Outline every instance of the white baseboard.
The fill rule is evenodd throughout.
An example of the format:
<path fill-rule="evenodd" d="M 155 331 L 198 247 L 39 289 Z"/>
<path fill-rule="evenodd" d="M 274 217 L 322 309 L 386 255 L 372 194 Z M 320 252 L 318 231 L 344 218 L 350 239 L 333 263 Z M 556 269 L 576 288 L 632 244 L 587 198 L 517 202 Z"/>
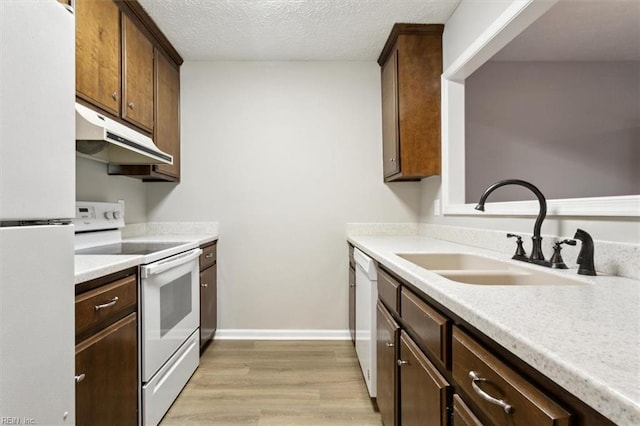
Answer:
<path fill-rule="evenodd" d="M 349 330 L 323 330 L 311 329 L 307 330 L 285 329 L 218 329 L 215 333 L 215 340 L 350 340 Z"/>

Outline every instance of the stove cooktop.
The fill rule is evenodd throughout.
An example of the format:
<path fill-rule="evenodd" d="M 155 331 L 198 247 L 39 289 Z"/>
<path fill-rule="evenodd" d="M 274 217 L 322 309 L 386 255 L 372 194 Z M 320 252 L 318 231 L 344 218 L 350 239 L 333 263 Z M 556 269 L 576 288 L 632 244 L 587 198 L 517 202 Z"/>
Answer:
<path fill-rule="evenodd" d="M 75 253 L 81 255 L 147 255 L 152 254 L 187 244 L 190 244 L 187 242 L 123 242 L 111 244 L 103 245 L 76 250 Z"/>

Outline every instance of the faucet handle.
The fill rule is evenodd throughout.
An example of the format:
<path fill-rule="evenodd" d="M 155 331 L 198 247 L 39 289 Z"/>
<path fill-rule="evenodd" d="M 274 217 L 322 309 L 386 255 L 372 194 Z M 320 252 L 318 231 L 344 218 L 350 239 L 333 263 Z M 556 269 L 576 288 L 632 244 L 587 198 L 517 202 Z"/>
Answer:
<path fill-rule="evenodd" d="M 562 258 L 561 254 L 562 244 L 566 244 L 569 245 L 574 246 L 578 243 L 574 240 L 569 239 L 565 239 L 560 241 L 556 241 L 553 248 L 554 252 L 550 260 L 550 267 L 556 269 L 568 269 Z"/>
<path fill-rule="evenodd" d="M 517 248 L 515 253 L 512 257 L 512 259 L 518 260 L 522 260 L 527 261 L 528 259 L 525 251 L 523 247 L 523 244 L 522 237 L 519 235 L 511 233 L 507 233 L 507 237 L 510 238 L 516 238 Z"/>

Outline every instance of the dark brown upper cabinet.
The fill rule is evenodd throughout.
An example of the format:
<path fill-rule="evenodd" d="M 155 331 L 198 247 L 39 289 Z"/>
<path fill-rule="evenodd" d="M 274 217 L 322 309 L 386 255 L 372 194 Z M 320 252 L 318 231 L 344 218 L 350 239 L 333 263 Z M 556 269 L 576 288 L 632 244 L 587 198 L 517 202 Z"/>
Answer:
<path fill-rule="evenodd" d="M 153 132 L 154 114 L 154 45 L 127 15 L 122 15 L 122 21 L 123 77 L 122 118 L 131 123 L 149 132 Z"/>
<path fill-rule="evenodd" d="M 120 116 L 121 85 L 120 74 L 120 11 L 116 4 L 111 1 L 76 0 L 75 4 L 76 24 L 76 93 L 78 97 L 116 116 Z"/>
<path fill-rule="evenodd" d="M 179 54 L 136 0 L 76 0 L 76 94 L 79 101 L 153 138 L 154 142 L 160 149 L 174 157 L 174 163 L 170 165 L 108 165 L 109 174 L 130 176 L 149 181 L 180 181 L 180 167 L 179 68 L 183 61 Z"/>
<path fill-rule="evenodd" d="M 440 24 L 395 24 L 378 60 L 381 70 L 382 103 L 383 153 L 383 169 L 385 182 L 398 181 L 413 181 L 441 173 L 441 148 L 440 79 L 442 72 L 442 34 L 444 26 Z"/>

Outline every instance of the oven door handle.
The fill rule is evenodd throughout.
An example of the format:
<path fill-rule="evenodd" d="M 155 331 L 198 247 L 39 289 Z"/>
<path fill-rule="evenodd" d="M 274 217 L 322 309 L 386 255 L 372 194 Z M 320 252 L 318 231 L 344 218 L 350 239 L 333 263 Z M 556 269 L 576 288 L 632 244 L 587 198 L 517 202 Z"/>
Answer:
<path fill-rule="evenodd" d="M 168 270 L 185 264 L 199 257 L 202 252 L 202 250 L 198 248 L 182 254 L 148 265 L 142 267 L 141 272 L 142 278 L 146 278 L 152 275 L 158 274 Z"/>

